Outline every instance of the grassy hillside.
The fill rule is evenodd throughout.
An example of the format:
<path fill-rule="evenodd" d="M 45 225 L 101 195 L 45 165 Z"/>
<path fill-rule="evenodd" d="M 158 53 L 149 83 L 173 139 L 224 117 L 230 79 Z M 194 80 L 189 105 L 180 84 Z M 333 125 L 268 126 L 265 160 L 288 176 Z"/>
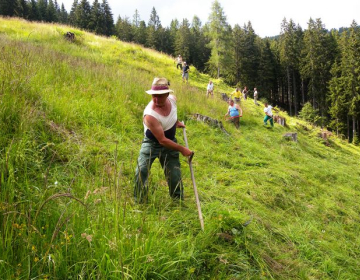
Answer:
<path fill-rule="evenodd" d="M 240 131 L 227 123 L 223 124 L 231 136 L 218 129 L 192 119 L 191 114 L 200 113 L 222 121 L 228 105 L 220 99 L 220 92 L 231 92 L 230 88 L 220 81 L 214 80 L 216 96 L 214 100 L 205 98 L 205 89 L 209 78 L 191 67 L 190 84 L 183 84 L 171 57 L 141 47 L 98 36 L 64 26 L 33 23 L 15 19 L 0 19 L 0 279 L 360 279 L 360 244 L 359 167 L 360 149 L 334 137 L 330 138 L 328 145 L 318 136 L 319 129 L 287 116 L 289 127 L 264 128 L 262 122 L 264 108 L 247 99 L 244 105 Z M 205 232 L 200 229 L 189 170 L 185 158 L 181 158 L 185 189 L 185 203 L 178 204 L 169 198 L 165 179 L 158 161 L 153 164 L 150 180 L 151 195 L 149 204 L 137 206 L 132 199 L 134 172 L 143 132 L 141 115 L 150 98 L 145 92 L 155 76 L 164 76 L 169 79 L 178 99 L 179 119 L 186 121 L 189 146 L 196 152 L 193 163 L 205 224 Z M 298 133 L 298 143 L 285 140 L 282 135 L 289 131 Z M 72 44 L 62 37 L 66 31 L 75 32 L 76 40 Z M 183 144 L 182 132 L 178 130 L 177 139 Z"/>

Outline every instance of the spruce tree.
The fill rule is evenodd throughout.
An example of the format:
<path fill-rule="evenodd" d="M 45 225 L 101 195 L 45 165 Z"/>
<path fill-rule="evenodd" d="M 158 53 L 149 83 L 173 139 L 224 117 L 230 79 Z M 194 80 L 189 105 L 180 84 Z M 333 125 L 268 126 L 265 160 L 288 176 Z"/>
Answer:
<path fill-rule="evenodd" d="M 78 27 L 84 29 L 88 29 L 90 20 L 91 7 L 88 1 L 89 0 L 81 0 L 79 4 L 77 5 L 75 13 L 75 20 L 76 18 L 75 25 Z"/>
<path fill-rule="evenodd" d="M 77 19 L 76 18 L 76 11 L 78 4 L 78 0 L 74 0 L 74 2 L 73 3 L 70 11 L 68 20 L 70 25 L 71 25 L 75 26 L 76 24 Z"/>
<path fill-rule="evenodd" d="M 24 0 L 15 0 L 14 15 L 18 17 L 27 19 L 29 15 L 29 8 L 27 2 Z"/>
<path fill-rule="evenodd" d="M 292 108 L 294 108 L 295 114 L 296 116 L 298 112 L 298 100 L 297 81 L 296 77 L 298 76 L 299 68 L 300 48 L 302 39 L 301 35 L 301 31 L 297 30 L 297 27 L 291 18 L 288 23 L 285 18 L 282 23 L 281 29 L 280 42 L 280 59 L 286 73 L 287 85 L 288 98 L 289 114 L 292 115 Z"/>
<path fill-rule="evenodd" d="M 151 12 L 150 17 L 148 24 L 147 31 L 147 35 L 146 46 L 151 47 L 149 48 L 157 49 L 159 43 L 158 40 L 158 31 L 161 26 L 161 23 L 158 15 L 156 11 L 155 7 L 153 7 Z"/>
<path fill-rule="evenodd" d="M 219 78 L 223 74 L 225 74 L 225 69 L 229 63 L 228 59 L 230 55 L 231 46 L 230 48 L 228 44 L 232 43 L 230 39 L 230 31 L 228 23 L 222 7 L 219 2 L 215 0 L 212 5 L 207 26 L 206 36 L 210 39 L 209 46 L 211 50 L 210 60 L 207 63 L 207 68 L 210 74 Z"/>
<path fill-rule="evenodd" d="M 104 32 L 103 34 L 107 36 L 110 36 L 114 34 L 114 21 L 112 12 L 107 0 L 103 0 L 101 6 L 102 11 L 104 19 Z"/>
<path fill-rule="evenodd" d="M 176 38 L 175 41 L 175 53 L 178 53 L 182 55 L 183 61 L 185 61 L 189 64 L 191 63 L 190 58 L 190 48 L 191 42 L 190 25 L 189 21 L 187 19 L 183 19 L 183 20 L 177 32 Z"/>
<path fill-rule="evenodd" d="M 105 34 L 105 19 L 104 14 L 102 10 L 101 5 L 98 0 L 94 0 L 91 10 L 88 28 L 95 33 L 100 35 Z"/>
<path fill-rule="evenodd" d="M 210 51 L 206 46 L 208 43 L 206 39 L 205 38 L 203 30 L 201 21 L 200 20 L 197 16 L 194 16 L 191 25 L 190 31 L 191 35 L 190 54 L 190 59 L 192 63 L 198 70 L 203 71 L 205 67 L 205 64 L 208 60 L 210 55 Z"/>
<path fill-rule="evenodd" d="M 126 17 L 123 19 L 119 16 L 117 21 L 115 25 L 115 33 L 118 38 L 123 41 L 130 42 L 132 41 L 133 37 L 132 30 L 133 32 L 132 26 L 128 17 Z"/>
<path fill-rule="evenodd" d="M 321 19 L 314 20 L 310 19 L 308 25 L 308 29 L 304 31 L 304 39 L 302 52 L 301 65 L 300 69 L 302 77 L 308 81 L 308 94 L 314 109 L 318 109 L 322 117 L 325 117 L 327 107 L 326 106 L 326 96 L 328 83 L 331 77 L 330 73 L 330 69 L 334 59 L 334 52 L 332 48 L 331 39 L 331 35 L 327 31 L 321 21 Z"/>
<path fill-rule="evenodd" d="M 28 19 L 32 21 L 39 21 L 41 18 L 39 13 L 38 6 L 36 0 L 31 0 L 29 4 L 29 15 Z"/>
<path fill-rule="evenodd" d="M 262 97 L 266 98 L 268 101 L 272 101 L 274 97 L 274 93 L 277 91 L 276 62 L 276 58 L 274 54 L 271 49 L 270 39 L 266 38 L 262 40 L 260 50 L 260 61 L 258 73 L 258 80 L 256 86 Z"/>
<path fill-rule="evenodd" d="M 15 3 L 17 3 L 13 0 L 0 0 L 0 15 L 9 16 L 14 16 L 15 12 Z"/>
<path fill-rule="evenodd" d="M 173 19 L 170 24 L 169 34 L 170 38 L 170 42 L 172 50 L 172 53 L 170 53 L 174 56 L 177 56 L 180 55 L 176 53 L 175 43 L 177 35 L 177 34 L 179 27 L 179 21 L 177 19 Z"/>
<path fill-rule="evenodd" d="M 63 3 L 62 3 L 60 11 L 59 20 L 60 23 L 67 24 L 68 22 L 68 14 L 65 8 Z"/>
<path fill-rule="evenodd" d="M 38 0 L 38 8 L 40 16 L 40 20 L 43 21 L 48 21 L 47 15 L 47 11 L 48 1 L 46 0 Z"/>
<path fill-rule="evenodd" d="M 58 22 L 57 12 L 56 7 L 53 1 L 54 0 L 49 0 L 47 8 L 47 21 L 52 22 Z"/>

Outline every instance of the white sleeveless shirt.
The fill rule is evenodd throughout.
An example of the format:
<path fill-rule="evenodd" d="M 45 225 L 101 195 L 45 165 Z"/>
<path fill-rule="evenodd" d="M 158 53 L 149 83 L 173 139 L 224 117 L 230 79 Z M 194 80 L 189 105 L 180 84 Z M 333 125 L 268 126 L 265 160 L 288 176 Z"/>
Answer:
<path fill-rule="evenodd" d="M 152 116 L 159 121 L 164 131 L 165 132 L 170 129 L 176 124 L 177 120 L 177 107 L 175 98 L 173 95 L 169 95 L 168 100 L 170 101 L 171 105 L 171 110 L 168 116 L 163 116 L 156 112 L 152 109 L 153 103 L 153 101 L 149 102 L 147 106 L 144 111 L 143 116 L 144 118 L 147 114 L 148 115 Z M 144 127 L 144 135 L 148 129 L 148 128 L 144 122 L 143 121 Z"/>

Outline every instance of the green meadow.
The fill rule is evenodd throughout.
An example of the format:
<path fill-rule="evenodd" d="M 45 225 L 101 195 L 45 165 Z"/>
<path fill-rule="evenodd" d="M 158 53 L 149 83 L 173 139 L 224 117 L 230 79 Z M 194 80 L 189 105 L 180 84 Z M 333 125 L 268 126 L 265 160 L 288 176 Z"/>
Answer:
<path fill-rule="evenodd" d="M 0 19 L 0 279 L 360 279 L 360 148 L 334 136 L 326 141 L 319 137 L 320 128 L 280 112 L 287 120 L 288 127 L 277 125 L 272 129 L 263 126 L 263 103 L 256 107 L 251 99 L 242 102 L 243 116 L 239 130 L 223 120 L 228 106 L 220 97 L 220 92 L 230 93 L 233 89 L 215 78 L 215 99 L 207 99 L 205 95 L 209 77 L 191 67 L 189 84 L 185 84 L 171 57 L 137 45 L 120 42 L 114 38 L 101 37 L 66 26 L 28 22 L 20 19 Z M 178 100 L 178 117 L 185 122 L 189 147 L 195 151 L 193 167 L 205 224 L 205 231 L 200 228 L 189 167 L 185 158 L 181 157 L 182 171 L 185 188 L 185 201 L 180 203 L 171 200 L 160 164 L 156 160 L 151 170 L 149 203 L 137 205 L 133 199 L 134 172 L 143 134 L 142 113 L 150 98 L 144 91 L 150 89 L 153 77 L 168 78 Z M 195 112 L 223 121 L 226 132 L 193 119 Z M 297 131 L 298 142 L 288 141 L 282 134 Z M 75 42 L 69 42 L 62 36 L 68 31 L 75 33 Z M 182 131 L 178 129 L 177 138 L 180 144 L 184 144 Z"/>

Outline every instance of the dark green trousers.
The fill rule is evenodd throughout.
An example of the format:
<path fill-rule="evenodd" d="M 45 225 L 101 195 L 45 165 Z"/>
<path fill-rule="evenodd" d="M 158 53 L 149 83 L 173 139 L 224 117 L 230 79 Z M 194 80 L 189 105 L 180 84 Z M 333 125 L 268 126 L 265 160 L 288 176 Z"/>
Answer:
<path fill-rule="evenodd" d="M 178 199 L 183 199 L 183 186 L 181 176 L 179 156 L 179 152 L 174 150 L 169 149 L 162 146 L 158 143 L 145 137 L 140 150 L 140 154 L 138 158 L 135 176 L 134 196 L 136 201 L 141 203 L 147 201 L 148 191 L 148 177 L 152 164 L 156 158 L 158 158 L 163 169 L 169 188 L 169 193 L 171 197 Z M 173 142 L 177 142 L 175 138 Z"/>

